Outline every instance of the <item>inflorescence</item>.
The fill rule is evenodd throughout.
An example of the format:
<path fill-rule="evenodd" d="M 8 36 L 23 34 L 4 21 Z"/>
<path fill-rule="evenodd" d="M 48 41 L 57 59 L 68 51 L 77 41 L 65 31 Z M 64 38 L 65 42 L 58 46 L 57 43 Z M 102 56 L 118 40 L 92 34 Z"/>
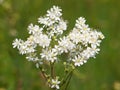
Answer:
<path fill-rule="evenodd" d="M 102 33 L 91 28 L 86 23 L 86 22 L 85 18 L 81 17 L 79 17 L 76 21 L 74 28 L 67 34 L 63 34 L 67 29 L 67 21 L 62 18 L 62 12 L 61 14 L 62 9 L 57 6 L 54 6 L 46 12 L 48 13 L 42 17 L 38 18 L 38 23 L 41 25 L 34 25 L 31 23 L 28 27 L 29 36 L 26 41 L 24 41 L 20 39 L 15 39 L 12 44 L 13 46 L 13 48 L 17 48 L 22 55 L 25 54 L 28 61 L 31 61 L 35 63 L 37 68 L 42 68 L 40 67 L 46 63 L 44 62 L 48 62 L 50 65 L 54 65 L 54 63 L 58 63 L 63 61 L 58 58 L 64 54 L 67 54 L 68 59 L 65 61 L 66 65 L 67 65 L 71 66 L 75 68 L 80 66 L 87 62 L 91 57 L 95 58 L 95 55 L 99 53 L 100 49 L 99 47 L 102 39 L 104 39 L 104 35 Z M 48 82 L 50 87 L 53 88 L 59 89 L 61 87 L 59 86 L 62 81 L 58 81 L 58 80 L 57 76 L 51 76 L 51 79 L 49 76 L 49 82 Z"/>

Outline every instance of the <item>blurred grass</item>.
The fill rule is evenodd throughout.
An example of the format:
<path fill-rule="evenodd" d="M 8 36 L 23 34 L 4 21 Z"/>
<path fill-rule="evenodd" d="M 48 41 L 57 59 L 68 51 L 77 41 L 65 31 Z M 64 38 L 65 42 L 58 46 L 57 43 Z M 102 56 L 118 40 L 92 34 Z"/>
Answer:
<path fill-rule="evenodd" d="M 24 56 L 20 55 L 19 54 L 16 49 L 13 49 L 11 44 L 14 38 L 20 38 L 24 39 L 28 36 L 27 32 L 27 28 L 28 24 L 32 23 L 36 23 L 38 17 L 45 14 L 47 9 L 48 9 L 54 5 L 56 5 L 60 6 L 63 10 L 63 15 L 64 19 L 68 20 L 69 30 L 73 28 L 75 21 L 79 16 L 83 16 L 87 19 L 87 23 L 92 27 L 97 28 L 101 31 L 102 31 L 106 38 L 103 41 L 101 45 L 101 50 L 99 55 L 97 55 L 96 59 L 92 59 L 90 60 L 84 65 L 78 68 L 78 70 L 74 72 L 74 74 L 70 84 L 68 90 L 120 90 L 120 36 L 120 1 L 118 0 L 20 0 L 4 0 L 1 2 L 2 0 L 0 0 L 0 86 L 0 90 L 47 90 L 47 88 L 44 84 L 39 72 L 32 63 L 27 61 Z M 56 71 L 61 73 L 61 70 L 58 66 Z"/>

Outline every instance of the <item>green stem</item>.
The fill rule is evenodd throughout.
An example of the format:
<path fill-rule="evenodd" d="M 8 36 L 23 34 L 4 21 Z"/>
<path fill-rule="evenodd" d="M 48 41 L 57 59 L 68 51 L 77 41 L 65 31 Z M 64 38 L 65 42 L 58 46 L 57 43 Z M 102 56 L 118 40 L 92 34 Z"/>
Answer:
<path fill-rule="evenodd" d="M 73 71 L 72 69 L 66 76 L 64 80 L 63 78 L 62 84 L 61 82 L 60 86 L 61 87 L 65 84 L 68 79 L 70 75 Z"/>
<path fill-rule="evenodd" d="M 39 67 L 43 77 L 44 77 L 47 82 L 47 76 L 43 68 L 41 67 Z"/>
<path fill-rule="evenodd" d="M 51 77 L 54 78 L 54 63 L 52 63 L 50 62 L 51 73 Z"/>
<path fill-rule="evenodd" d="M 67 90 L 67 88 L 70 82 L 73 72 L 71 72 L 67 82 L 66 85 L 65 90 Z"/>

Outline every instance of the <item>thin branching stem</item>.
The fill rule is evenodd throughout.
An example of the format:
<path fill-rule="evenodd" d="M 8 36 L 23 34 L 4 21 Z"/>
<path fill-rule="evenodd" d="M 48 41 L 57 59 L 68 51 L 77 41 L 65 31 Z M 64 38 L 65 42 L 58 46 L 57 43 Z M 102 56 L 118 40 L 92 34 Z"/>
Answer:
<path fill-rule="evenodd" d="M 61 88 L 66 82 L 73 71 L 72 69 L 69 73 L 68 71 L 68 73 L 64 79 L 63 80 L 61 84 L 60 83 Z"/>
<path fill-rule="evenodd" d="M 70 74 L 65 87 L 65 90 L 67 90 L 68 85 L 69 85 L 73 72 L 73 70 Z"/>
<path fill-rule="evenodd" d="M 50 62 L 51 73 L 51 77 L 54 78 L 55 77 L 54 73 L 55 75 L 54 68 L 54 63 L 52 63 Z"/>
<path fill-rule="evenodd" d="M 47 76 L 43 68 L 41 67 L 39 67 L 42 74 L 42 75 L 47 82 Z"/>

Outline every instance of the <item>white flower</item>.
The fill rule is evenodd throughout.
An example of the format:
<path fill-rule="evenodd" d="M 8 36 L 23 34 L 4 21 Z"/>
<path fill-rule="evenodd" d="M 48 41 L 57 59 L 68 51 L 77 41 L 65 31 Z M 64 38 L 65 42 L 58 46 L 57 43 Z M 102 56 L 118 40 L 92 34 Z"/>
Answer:
<path fill-rule="evenodd" d="M 48 25 L 48 19 L 50 18 L 41 17 L 39 18 L 38 19 L 38 23 L 46 25 Z"/>
<path fill-rule="evenodd" d="M 60 37 L 60 41 L 58 41 L 59 45 L 58 43 L 59 50 L 61 53 L 65 52 L 66 54 L 69 50 L 73 50 L 71 49 L 75 48 L 75 44 L 70 41 L 69 38 L 65 37 L 61 38 Z"/>
<path fill-rule="evenodd" d="M 33 49 L 37 46 L 31 45 L 29 41 L 26 41 L 22 43 L 21 44 L 19 50 L 21 55 L 22 54 L 23 55 L 24 54 L 31 53 L 35 52 L 35 49 Z"/>
<path fill-rule="evenodd" d="M 90 30 L 89 26 L 85 24 L 83 25 L 82 25 L 80 29 L 82 31 L 80 32 L 89 31 Z"/>
<path fill-rule="evenodd" d="M 106 37 L 100 32 L 98 32 L 98 35 L 100 39 L 104 39 Z"/>
<path fill-rule="evenodd" d="M 47 26 L 51 26 L 52 25 L 56 22 L 60 21 L 60 18 L 62 14 L 61 11 L 62 11 L 59 7 L 55 6 L 53 6 L 49 11 L 48 9 L 46 16 L 42 17 L 39 18 L 38 21 L 40 24 L 43 24 Z"/>
<path fill-rule="evenodd" d="M 90 33 L 88 31 L 84 31 L 83 33 L 82 31 L 81 38 L 81 43 L 86 46 L 87 46 L 90 39 Z"/>
<path fill-rule="evenodd" d="M 22 42 L 24 42 L 20 39 L 18 39 L 16 38 L 13 42 L 12 44 L 14 49 L 15 48 L 17 47 L 19 49 Z"/>
<path fill-rule="evenodd" d="M 59 84 L 60 84 L 60 80 L 59 82 L 57 78 L 56 79 L 52 79 L 51 82 L 51 86 L 49 87 L 53 88 L 60 89 Z"/>
<path fill-rule="evenodd" d="M 68 37 L 76 44 L 78 44 L 81 40 L 81 34 L 78 29 L 74 28 L 72 31 L 72 33 L 71 31 Z"/>
<path fill-rule="evenodd" d="M 81 24 L 79 25 L 85 24 L 86 20 L 84 19 L 86 18 L 80 17 L 76 20 L 76 24 Z"/>
<path fill-rule="evenodd" d="M 76 28 L 81 28 L 81 26 L 85 24 L 86 20 L 84 19 L 86 18 L 80 17 L 76 20 L 76 25 L 75 23 Z"/>
<path fill-rule="evenodd" d="M 35 53 L 29 53 L 28 55 L 27 53 L 26 59 L 28 59 L 28 61 L 38 61 L 39 59 L 36 55 L 38 54 Z"/>
<path fill-rule="evenodd" d="M 40 53 L 41 57 L 42 58 L 48 61 L 53 62 L 57 60 L 57 54 L 55 50 L 54 49 L 50 50 L 46 49 L 43 49 L 41 55 Z"/>
<path fill-rule="evenodd" d="M 30 36 L 27 41 L 24 42 L 23 40 L 19 39 L 20 40 L 16 39 L 13 43 L 13 48 L 17 47 L 18 51 L 19 49 L 20 54 L 25 54 L 30 53 L 35 51 L 36 44 L 32 41 L 32 36 Z"/>
<path fill-rule="evenodd" d="M 51 37 L 57 35 L 55 36 L 59 35 L 62 35 L 63 33 L 67 28 L 67 21 L 66 23 L 63 19 L 59 19 L 61 20 L 56 23 L 52 25 L 47 28 L 48 32 L 46 33 Z"/>
<path fill-rule="evenodd" d="M 37 46 L 34 40 L 34 36 L 32 35 L 31 35 L 27 38 L 27 42 L 26 40 L 27 44 L 28 44 L 34 47 L 35 48 Z"/>
<path fill-rule="evenodd" d="M 91 45 L 91 48 L 94 53 L 97 54 L 99 53 L 100 49 L 94 45 Z"/>
<path fill-rule="evenodd" d="M 43 34 L 38 35 L 40 36 L 36 36 L 35 35 L 34 40 L 37 44 L 40 44 L 38 45 L 44 48 L 49 46 L 50 44 L 51 39 L 49 39 L 47 35 Z"/>
<path fill-rule="evenodd" d="M 50 19 L 47 17 L 41 17 L 39 18 L 38 19 L 38 23 L 42 24 L 46 26 L 51 26 L 54 22 L 55 24 L 55 21 Z"/>
<path fill-rule="evenodd" d="M 62 11 L 58 6 L 54 6 L 49 10 L 47 11 L 47 15 L 46 16 L 50 18 L 50 19 L 55 21 L 60 20 L 60 16 L 62 15 L 61 11 Z"/>
<path fill-rule="evenodd" d="M 90 37 L 88 42 L 92 45 L 100 46 L 100 44 L 101 40 L 99 40 L 99 36 L 97 31 L 91 31 L 90 33 Z"/>
<path fill-rule="evenodd" d="M 89 59 L 90 57 L 94 57 L 95 59 L 95 55 L 99 52 L 97 51 L 101 51 L 99 50 L 101 49 L 94 47 L 93 48 L 87 47 L 88 48 L 84 50 L 81 54 L 84 58 Z"/>
<path fill-rule="evenodd" d="M 81 56 L 79 54 L 77 57 L 76 55 L 74 59 L 71 60 L 73 61 L 75 66 L 79 66 L 82 65 L 87 62 L 87 60 Z"/>
<path fill-rule="evenodd" d="M 86 22 L 85 18 L 81 17 L 77 19 L 76 22 L 75 27 L 81 31 L 82 32 L 89 30 L 88 31 L 90 30 L 89 26 L 84 23 Z"/>
<path fill-rule="evenodd" d="M 28 26 L 29 34 L 33 34 L 38 33 L 36 34 L 40 33 L 38 34 L 42 33 L 43 28 L 41 28 L 37 25 L 33 26 L 33 24 L 31 24 Z"/>
<path fill-rule="evenodd" d="M 67 23 L 65 21 L 61 20 L 60 20 L 59 24 L 57 26 L 55 32 L 56 30 L 56 34 L 63 34 L 63 31 L 67 29 Z"/>
<path fill-rule="evenodd" d="M 27 61 L 38 61 L 39 60 L 38 57 L 28 56 L 25 58 L 29 60 Z"/>

